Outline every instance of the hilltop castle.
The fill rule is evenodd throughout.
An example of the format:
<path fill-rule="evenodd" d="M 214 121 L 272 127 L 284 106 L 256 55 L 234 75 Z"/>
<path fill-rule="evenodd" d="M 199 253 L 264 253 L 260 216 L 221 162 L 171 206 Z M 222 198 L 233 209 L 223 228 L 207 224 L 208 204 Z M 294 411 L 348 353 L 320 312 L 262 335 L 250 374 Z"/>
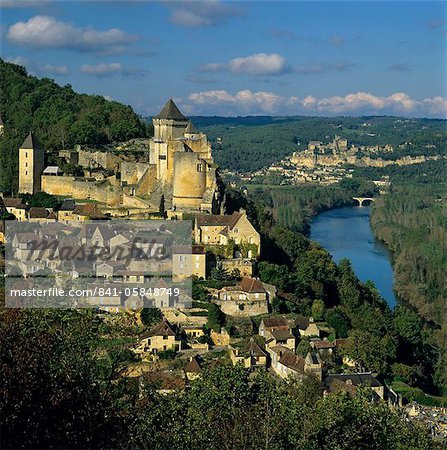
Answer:
<path fill-rule="evenodd" d="M 44 149 L 38 143 L 31 132 L 19 150 L 19 193 L 46 191 L 48 194 L 69 196 L 79 199 L 92 199 L 111 207 L 124 207 L 152 210 L 157 209 L 161 195 L 165 197 L 166 203 L 175 211 L 189 210 L 219 213 L 221 198 L 216 167 L 213 161 L 211 145 L 204 133 L 198 132 L 192 123 L 180 111 L 172 99 L 170 98 L 158 115 L 153 118 L 154 137 L 149 140 L 145 156 L 139 161 L 129 161 L 119 155 L 102 152 L 90 152 L 86 158 L 84 151 L 78 149 L 77 162 L 84 167 L 84 177 L 76 177 L 63 174 L 57 166 L 44 167 Z M 92 174 L 90 163 L 93 159 L 98 169 Z M 82 161 L 88 161 L 88 167 Z"/>

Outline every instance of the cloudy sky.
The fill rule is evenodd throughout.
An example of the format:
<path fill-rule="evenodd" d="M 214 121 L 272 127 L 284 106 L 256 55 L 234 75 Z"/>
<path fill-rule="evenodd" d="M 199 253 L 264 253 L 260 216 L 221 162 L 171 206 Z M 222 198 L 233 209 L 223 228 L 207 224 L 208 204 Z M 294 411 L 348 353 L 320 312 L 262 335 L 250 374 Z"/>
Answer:
<path fill-rule="evenodd" d="M 282 2 L 172 1 L 127 0 L 103 1 L 0 0 L 1 57 L 7 60 L 22 64 L 34 75 L 51 77 L 60 84 L 71 84 L 76 91 L 97 94 L 132 105 L 137 112 L 147 115 L 157 113 L 168 97 L 173 97 L 186 114 L 223 115 L 273 114 L 337 115 L 390 114 L 421 117 L 447 117 L 446 84 L 446 3 L 440 1 L 358 2 L 286 1 Z"/>

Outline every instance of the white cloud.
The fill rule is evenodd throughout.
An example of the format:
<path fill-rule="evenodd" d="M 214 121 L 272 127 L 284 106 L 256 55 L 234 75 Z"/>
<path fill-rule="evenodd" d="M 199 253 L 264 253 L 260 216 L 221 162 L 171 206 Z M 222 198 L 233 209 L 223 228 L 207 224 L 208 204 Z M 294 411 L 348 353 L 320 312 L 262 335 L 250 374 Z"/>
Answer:
<path fill-rule="evenodd" d="M 46 64 L 44 65 L 39 67 L 38 70 L 39 72 L 57 75 L 68 75 L 70 72 L 67 66 L 63 65 L 56 65 Z"/>
<path fill-rule="evenodd" d="M 10 57 L 5 59 L 6 61 L 7 62 L 18 65 L 25 66 L 29 64 L 29 60 L 28 59 L 21 56 L 17 56 L 15 57 Z"/>
<path fill-rule="evenodd" d="M 119 74 L 125 76 L 134 76 L 136 77 L 145 75 L 147 72 L 146 70 L 132 67 L 128 68 L 123 67 L 120 63 L 102 63 L 93 65 L 86 64 L 82 65 L 80 69 L 83 73 L 94 76 L 101 77 L 109 76 Z"/>
<path fill-rule="evenodd" d="M 233 4 L 229 4 L 218 0 L 201 0 L 197 1 L 171 2 L 166 2 L 173 8 L 170 17 L 170 21 L 174 24 L 186 27 L 197 27 L 217 25 L 226 21 L 233 17 L 241 16 L 243 12 L 242 8 Z"/>
<path fill-rule="evenodd" d="M 259 53 L 248 56 L 235 58 L 226 63 L 212 63 L 203 65 L 199 69 L 203 72 L 224 71 L 228 71 L 235 74 L 266 75 L 275 75 L 283 73 L 288 69 L 285 58 L 279 54 L 273 53 L 269 54 L 265 53 Z"/>
<path fill-rule="evenodd" d="M 47 0 L 1 0 L 0 3 L 0 9 L 26 8 L 34 7 L 35 8 L 39 8 L 47 6 L 50 2 Z"/>
<path fill-rule="evenodd" d="M 247 89 L 239 91 L 233 95 L 224 90 L 215 90 L 203 91 L 190 94 L 184 104 L 189 106 L 196 113 L 235 115 L 242 114 L 282 114 L 295 115 L 299 114 L 316 115 L 354 115 L 371 114 L 388 115 L 392 114 L 416 117 L 447 117 L 447 100 L 440 96 L 417 100 L 410 98 L 408 94 L 400 92 L 385 96 L 378 96 L 365 92 L 350 93 L 344 96 L 335 96 L 319 98 L 309 95 L 301 99 L 295 96 L 283 96 L 270 92 L 253 92 Z"/>
<path fill-rule="evenodd" d="M 107 75 L 120 73 L 124 70 L 120 63 L 100 63 L 102 64 L 91 65 L 85 64 L 81 66 L 81 72 L 91 75 L 99 76 L 103 76 Z"/>
<path fill-rule="evenodd" d="M 101 31 L 90 28 L 85 28 L 77 27 L 67 22 L 58 21 L 55 17 L 41 15 L 30 18 L 27 22 L 21 21 L 9 27 L 7 35 L 8 39 L 13 43 L 36 48 L 64 48 L 78 51 L 106 53 L 110 54 L 124 51 L 128 45 L 136 40 L 136 36 L 130 35 L 119 29 L 114 28 L 105 31 Z"/>
<path fill-rule="evenodd" d="M 294 72 L 305 75 L 316 74 L 331 72 L 337 72 L 344 71 L 354 66 L 354 64 L 346 61 L 341 61 L 332 63 L 326 62 L 312 63 L 304 65 L 299 65 L 294 68 Z"/>
<path fill-rule="evenodd" d="M 228 106 L 233 111 L 249 112 L 252 111 L 261 111 L 265 113 L 274 113 L 283 101 L 282 97 L 271 92 L 259 91 L 261 92 L 253 92 L 247 89 L 239 91 L 234 95 L 229 94 L 226 90 L 219 90 L 203 91 L 189 95 L 188 100 L 196 105 L 201 105 Z"/>

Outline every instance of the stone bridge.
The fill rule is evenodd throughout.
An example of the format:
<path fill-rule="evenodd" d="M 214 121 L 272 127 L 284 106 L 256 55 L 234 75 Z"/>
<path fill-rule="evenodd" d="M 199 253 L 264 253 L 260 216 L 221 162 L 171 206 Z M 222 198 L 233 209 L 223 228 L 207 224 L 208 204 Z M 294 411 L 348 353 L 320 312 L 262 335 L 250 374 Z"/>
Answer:
<path fill-rule="evenodd" d="M 358 202 L 359 204 L 359 206 L 364 206 L 364 202 L 374 202 L 375 200 L 374 198 L 370 197 L 353 197 L 353 200 Z"/>

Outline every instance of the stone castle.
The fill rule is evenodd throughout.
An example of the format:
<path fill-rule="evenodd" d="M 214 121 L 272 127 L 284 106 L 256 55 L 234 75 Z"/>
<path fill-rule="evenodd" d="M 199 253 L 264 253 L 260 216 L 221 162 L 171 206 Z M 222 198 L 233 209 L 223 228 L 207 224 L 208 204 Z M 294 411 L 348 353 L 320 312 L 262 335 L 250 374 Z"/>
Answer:
<path fill-rule="evenodd" d="M 68 196 L 77 199 L 90 199 L 115 208 L 125 207 L 150 211 L 158 208 L 161 195 L 165 197 L 166 205 L 174 211 L 183 211 L 188 210 L 215 213 L 219 212 L 221 201 L 218 177 L 213 159 L 211 146 L 205 134 L 197 131 L 193 124 L 180 111 L 171 98 L 158 115 L 153 118 L 154 137 L 149 140 L 144 157 L 139 161 L 127 161 L 118 155 L 98 152 L 101 156 L 95 155 L 96 166 L 103 170 L 92 172 L 84 161 L 89 160 L 79 153 L 77 160 L 84 170 L 84 177 L 77 177 L 63 174 L 57 166 L 44 167 L 44 149 L 30 132 L 19 150 L 19 193 L 46 192 L 50 194 Z"/>

